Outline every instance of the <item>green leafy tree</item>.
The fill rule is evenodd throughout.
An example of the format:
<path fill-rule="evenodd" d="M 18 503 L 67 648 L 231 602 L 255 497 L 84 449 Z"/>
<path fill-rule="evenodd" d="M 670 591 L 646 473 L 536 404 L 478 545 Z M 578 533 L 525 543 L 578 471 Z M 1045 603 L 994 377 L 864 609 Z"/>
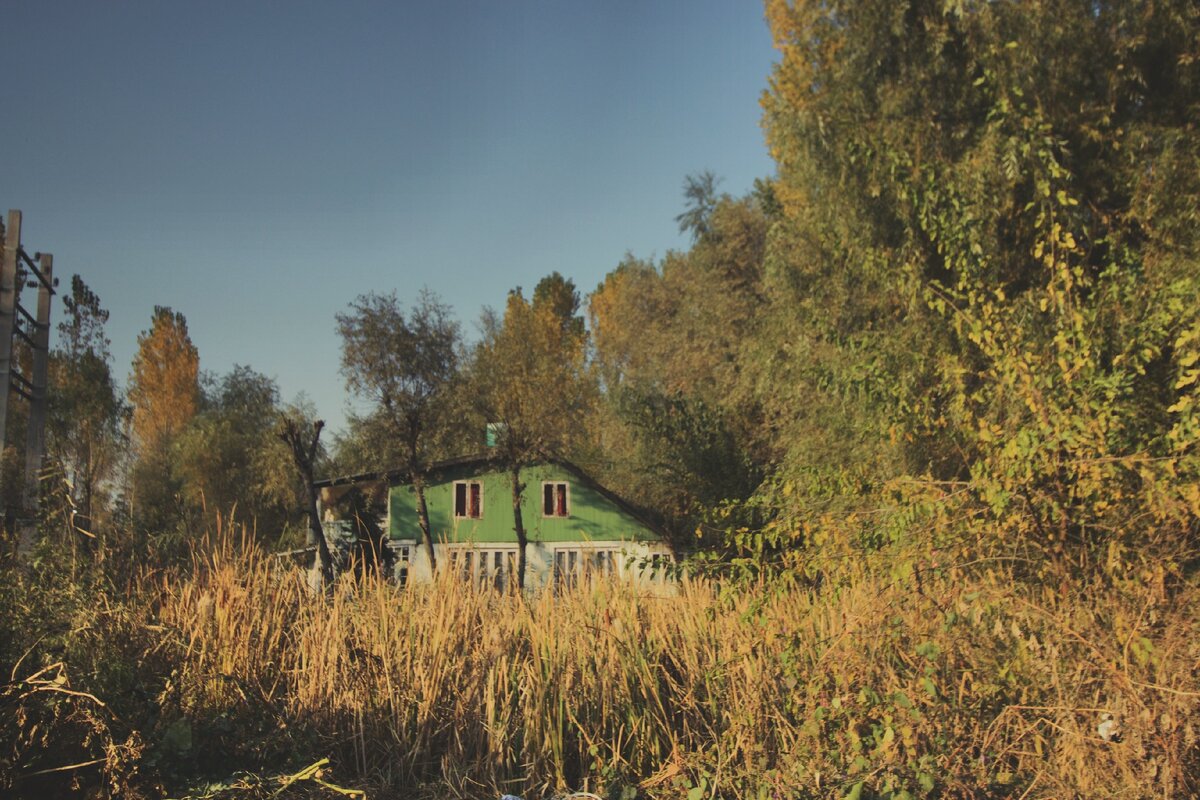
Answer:
<path fill-rule="evenodd" d="M 1194 134 L 1200 89 L 1195 33 L 1200 13 L 1190 2 L 1062 2 L 906 4 L 879 2 L 767 3 L 767 16 L 781 56 L 764 99 L 766 136 L 780 173 L 772 188 L 781 210 L 772 234 L 760 358 L 760 385 L 800 387 L 781 398 L 762 395 L 775 419 L 793 419 L 777 486 L 794 488 L 811 475 L 813 490 L 773 498 L 799 522 L 818 507 L 813 495 L 851 464 L 821 465 L 821 453 L 878 451 L 862 481 L 862 503 L 876 504 L 888 480 L 910 475 L 927 488 L 944 486 L 947 502 L 1002 541 L 1037 548 L 1058 564 L 1085 563 L 1092 555 L 1136 552 L 1133 541 L 1189 538 L 1197 510 L 1181 488 L 1196 483 L 1194 447 L 1172 443 L 1186 405 L 1187 336 L 1197 307 L 1195 210 L 1200 204 L 1200 147 Z"/>
<path fill-rule="evenodd" d="M 371 420 L 358 422 L 382 431 L 382 450 L 404 470 L 415 489 L 418 521 L 432 567 L 436 568 L 434 544 L 424 492 L 426 473 L 432 454 L 437 453 L 453 433 L 458 418 L 454 413 L 452 386 L 458 375 L 459 330 L 447 307 L 429 292 L 424 292 L 406 315 L 395 294 L 360 296 L 346 313 L 337 315 L 338 329 L 342 339 L 342 372 L 352 393 L 373 403 Z"/>
<path fill-rule="evenodd" d="M 192 516 L 216 509 L 231 515 L 236 508 L 243 519 L 253 520 L 259 533 L 278 536 L 288 523 L 292 510 L 299 506 L 289 463 L 291 456 L 275 433 L 281 409 L 276 382 L 246 366 L 237 366 L 219 380 L 204 399 L 203 408 L 180 433 L 172 448 L 174 471 L 181 483 L 182 498 Z"/>
<path fill-rule="evenodd" d="M 59 346 L 50 353 L 49 406 L 47 422 L 47 450 L 50 457 L 61 465 L 69 485 L 78 526 L 91 532 L 98 514 L 106 504 L 105 486 L 113 479 L 123 445 L 121 423 L 125 410 L 112 376 L 109 343 L 104 328 L 110 313 L 101 306 L 100 299 L 77 274 L 71 279 L 71 292 L 63 297 L 64 321 L 58 324 Z"/>
<path fill-rule="evenodd" d="M 758 335 L 768 220 L 758 200 L 720 197 L 705 212 L 705 230 L 686 252 L 670 252 L 658 265 L 628 257 L 589 297 L 589 316 L 593 340 L 593 360 L 605 390 L 591 422 L 601 450 L 590 466 L 626 498 L 658 514 L 665 527 L 679 534 L 691 534 L 702 520 L 729 501 L 744 501 L 773 452 L 772 441 L 763 436 L 757 388 L 748 380 L 746 355 Z"/>
<path fill-rule="evenodd" d="M 500 426 L 497 448 L 510 473 L 515 532 L 518 543 L 518 587 L 524 588 L 528 539 L 521 513 L 521 501 L 526 487 L 521 478 L 522 469 L 540 458 L 564 454 L 585 436 L 583 425 L 588 409 L 595 399 L 595 383 L 585 364 L 586 341 L 583 335 L 574 331 L 553 303 L 529 303 L 518 289 L 510 292 L 501 321 L 485 315 L 483 339 L 474 351 L 470 369 L 470 395 L 476 399 L 478 416 Z"/>
<path fill-rule="evenodd" d="M 760 470 L 731 428 L 727 414 L 697 398 L 624 388 L 611 397 L 621 421 L 631 432 L 631 442 L 623 459 L 633 473 L 627 479 L 631 483 L 621 486 L 626 496 L 653 513 L 667 529 L 681 539 L 691 535 L 704 521 L 729 502 L 746 500 L 758 486 Z"/>

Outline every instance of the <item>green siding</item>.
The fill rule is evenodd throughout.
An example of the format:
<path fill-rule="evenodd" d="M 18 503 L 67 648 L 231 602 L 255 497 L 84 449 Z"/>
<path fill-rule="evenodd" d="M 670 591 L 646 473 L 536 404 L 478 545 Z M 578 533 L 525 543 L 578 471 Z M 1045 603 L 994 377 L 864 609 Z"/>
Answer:
<path fill-rule="evenodd" d="M 659 541 L 661 537 L 568 469 L 555 464 L 545 464 L 522 469 L 521 477 L 526 486 L 522 499 L 522 518 L 529 540 L 536 542 L 566 542 L 611 540 L 634 541 Z M 515 543 L 509 473 L 495 468 L 483 471 L 477 466 L 446 471 L 426 487 L 425 495 L 434 541 L 486 543 Z M 410 485 L 393 486 L 389 491 L 390 536 L 394 539 L 421 539 L 416 514 L 415 493 Z M 459 480 L 478 480 L 482 485 L 482 518 L 454 520 L 453 483 Z M 563 481 L 569 484 L 569 517 L 548 519 L 542 515 L 542 485 L 543 481 Z"/>

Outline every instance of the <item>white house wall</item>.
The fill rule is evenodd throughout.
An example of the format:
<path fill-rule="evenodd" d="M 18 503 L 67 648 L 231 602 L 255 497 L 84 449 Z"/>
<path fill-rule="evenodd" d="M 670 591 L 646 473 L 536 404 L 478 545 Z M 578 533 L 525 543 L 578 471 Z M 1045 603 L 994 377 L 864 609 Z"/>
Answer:
<path fill-rule="evenodd" d="M 526 551 L 526 588 L 534 590 L 548 586 L 554 579 L 556 552 L 567 556 L 571 550 L 580 556 L 601 553 L 612 554 L 613 570 L 618 576 L 656 593 L 672 592 L 674 585 L 666 567 L 674 562 L 669 547 L 659 543 L 614 541 L 577 542 L 529 542 Z M 407 569 L 406 583 L 428 583 L 433 577 L 427 550 L 423 543 L 411 540 L 392 540 L 387 544 L 395 556 L 393 574 L 401 580 L 401 571 Z M 514 561 L 519 548 L 514 544 L 491 544 L 469 545 L 440 543 L 433 545 L 439 570 L 450 568 L 457 551 L 459 560 L 469 551 L 475 560 L 480 553 L 512 552 Z M 408 556 L 407 566 L 401 556 L 406 549 Z M 457 568 L 461 569 L 465 561 L 458 561 Z M 585 569 L 579 566 L 580 575 Z"/>

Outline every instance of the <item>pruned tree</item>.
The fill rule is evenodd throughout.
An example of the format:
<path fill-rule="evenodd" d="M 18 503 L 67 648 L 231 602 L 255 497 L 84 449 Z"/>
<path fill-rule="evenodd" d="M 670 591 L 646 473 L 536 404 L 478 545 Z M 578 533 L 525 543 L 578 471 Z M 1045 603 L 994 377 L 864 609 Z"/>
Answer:
<path fill-rule="evenodd" d="M 434 543 L 424 491 L 429 458 L 452 428 L 454 416 L 449 413 L 449 388 L 458 374 L 459 327 L 450 317 L 450 309 L 433 294 L 424 290 L 406 315 L 395 293 L 361 295 L 346 313 L 336 315 L 342 342 L 342 371 L 350 392 L 373 403 L 373 414 L 391 440 L 384 449 L 395 456 L 414 487 L 419 524 L 432 569 L 436 569 Z"/>
<path fill-rule="evenodd" d="M 310 427 L 303 421 L 285 413 L 281 418 L 277 435 L 287 446 L 291 454 L 293 463 L 303 486 L 306 513 L 309 521 L 308 544 L 317 548 L 313 568 L 313 576 L 319 576 L 321 586 L 330 586 L 333 576 L 333 565 L 331 552 L 324 534 L 323 525 L 318 513 L 317 494 L 314 477 L 314 464 L 318 455 L 320 434 L 324 426 L 324 420 L 314 420 Z"/>

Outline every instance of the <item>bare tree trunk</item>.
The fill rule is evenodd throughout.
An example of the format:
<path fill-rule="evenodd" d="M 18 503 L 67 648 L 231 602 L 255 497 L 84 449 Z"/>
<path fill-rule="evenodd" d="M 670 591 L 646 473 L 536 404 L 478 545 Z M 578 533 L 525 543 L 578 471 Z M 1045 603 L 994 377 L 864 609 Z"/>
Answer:
<path fill-rule="evenodd" d="M 91 513 L 93 502 L 93 489 L 90 476 L 84 485 L 79 509 L 76 516 L 81 519 L 83 528 L 90 533 L 94 530 L 91 518 Z"/>
<path fill-rule="evenodd" d="M 434 549 L 434 542 L 432 536 L 424 490 L 424 481 L 422 476 L 414 471 L 411 476 L 416 495 L 416 507 L 419 526 L 421 530 L 424 542 L 428 552 L 431 574 L 436 574 L 436 559 Z"/>
<path fill-rule="evenodd" d="M 319 571 L 321 585 L 327 587 L 331 585 L 333 577 L 333 566 L 331 553 L 325 537 L 317 506 L 317 495 L 313 474 L 313 461 L 316 455 L 320 433 L 324 425 L 322 420 L 315 420 L 310 438 L 300 431 L 300 427 L 296 420 L 284 416 L 278 436 L 290 447 L 295 465 L 300 475 L 304 487 L 306 508 L 309 519 L 308 544 L 317 546 L 317 558 L 313 571 Z"/>
<path fill-rule="evenodd" d="M 313 481 L 310 468 L 309 475 L 306 479 L 306 504 L 309 520 L 308 543 L 311 547 L 314 543 L 317 548 L 317 557 L 314 564 L 314 572 L 319 573 L 319 584 L 323 587 L 329 587 L 333 580 L 333 570 L 332 555 L 325 537 L 317 506 L 317 491 L 312 485 Z"/>
<path fill-rule="evenodd" d="M 510 467 L 512 491 L 514 526 L 519 549 L 518 554 L 517 572 L 518 588 L 523 592 L 525 585 L 527 557 L 527 535 L 523 523 L 521 508 L 521 501 L 525 485 L 520 479 L 520 467 L 515 465 Z"/>

